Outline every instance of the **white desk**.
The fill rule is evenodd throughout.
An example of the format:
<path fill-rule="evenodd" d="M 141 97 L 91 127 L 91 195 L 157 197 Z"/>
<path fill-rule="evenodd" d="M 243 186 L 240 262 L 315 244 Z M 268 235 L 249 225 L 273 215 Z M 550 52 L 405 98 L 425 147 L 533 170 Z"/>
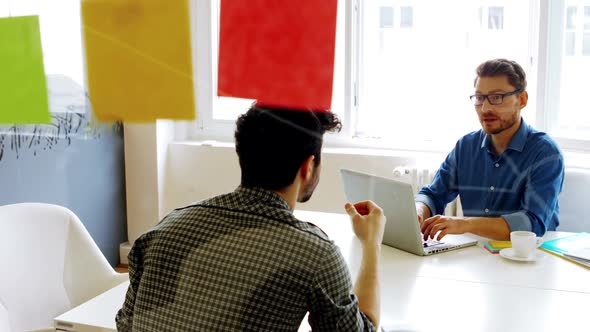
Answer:
<path fill-rule="evenodd" d="M 590 307 L 590 271 L 542 251 L 542 259 L 530 263 L 514 262 L 488 252 L 482 246 L 487 239 L 480 238 L 478 245 L 433 255 L 421 257 L 386 246 L 382 248 L 380 265 L 382 312 L 382 323 L 415 331 L 590 331 L 587 315 Z M 346 215 L 303 211 L 296 211 L 297 217 L 320 226 L 339 246 L 354 276 L 358 269 L 360 261 L 360 244 L 353 234 L 350 222 Z M 550 231 L 546 236 L 547 240 L 569 234 Z"/>
<path fill-rule="evenodd" d="M 531 263 L 514 262 L 489 253 L 479 245 L 425 257 L 419 257 L 384 245 L 380 265 L 382 312 L 383 325 L 395 326 L 405 331 L 501 331 L 505 332 L 518 331 L 588 331 L 588 309 L 590 305 L 590 271 L 544 252 L 542 259 Z M 71 328 L 62 330 L 80 332 L 115 331 L 114 316 L 122 305 L 128 283 L 125 283 L 56 318 L 56 327 L 70 324 Z M 354 277 L 360 262 L 360 244 L 353 234 L 347 215 L 301 211 L 295 211 L 298 218 L 317 224 L 339 245 Z M 565 234 L 550 232 L 546 238 L 558 237 Z"/>
<path fill-rule="evenodd" d="M 118 311 L 122 306 L 124 301 L 126 292 L 129 285 L 128 280 L 115 287 L 80 305 L 54 319 L 54 326 L 57 331 L 90 332 L 105 332 L 116 331 L 115 318 Z"/>

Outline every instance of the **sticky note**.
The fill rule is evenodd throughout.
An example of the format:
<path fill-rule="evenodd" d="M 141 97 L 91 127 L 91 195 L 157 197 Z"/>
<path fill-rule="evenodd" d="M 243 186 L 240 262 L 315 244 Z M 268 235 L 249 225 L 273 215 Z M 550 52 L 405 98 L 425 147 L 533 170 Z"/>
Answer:
<path fill-rule="evenodd" d="M 195 119 L 196 113 L 190 35 L 189 4 L 187 0 L 164 1 L 160 0 L 83 0 L 81 7 L 87 71 L 88 92 L 92 109 L 98 119 L 102 121 L 150 122 L 156 119 Z"/>
<path fill-rule="evenodd" d="M 266 0 L 221 0 L 218 75 L 218 95 L 259 100 L 260 104 L 272 106 L 321 110 L 328 110 L 331 105 L 334 65 L 337 9 L 337 0 L 310 0 L 288 1 Z"/>
<path fill-rule="evenodd" d="M 506 241 L 490 240 L 489 243 L 492 247 L 497 248 L 511 248 L 512 246 L 511 241 Z"/>
<path fill-rule="evenodd" d="M 51 119 L 47 91 L 47 87 L 44 68 L 38 16 L 14 17 L 0 18 L 0 124 L 33 124 L 50 123 Z"/>
<path fill-rule="evenodd" d="M 484 246 L 485 249 L 489 252 L 493 254 L 498 254 L 501 249 L 500 248 L 496 248 L 492 246 L 488 243 L 485 243 Z"/>

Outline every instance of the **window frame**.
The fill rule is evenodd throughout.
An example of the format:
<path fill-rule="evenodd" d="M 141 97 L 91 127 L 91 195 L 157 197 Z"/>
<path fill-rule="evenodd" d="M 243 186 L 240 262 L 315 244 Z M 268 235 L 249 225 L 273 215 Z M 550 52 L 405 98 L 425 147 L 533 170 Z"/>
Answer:
<path fill-rule="evenodd" d="M 564 49 L 564 41 L 567 30 L 565 22 L 566 0 L 536 0 L 538 4 L 539 15 L 538 34 L 538 53 L 535 71 L 538 75 L 537 84 L 537 105 L 535 126 L 539 130 L 548 132 L 564 151 L 590 153 L 590 140 L 565 137 L 550 133 L 558 127 L 554 124 L 558 124 L 560 101 L 561 73 L 562 59 L 566 57 Z M 584 2 L 579 0 L 578 5 Z"/>
<path fill-rule="evenodd" d="M 535 109 L 535 121 L 531 124 L 540 131 L 551 132 L 552 124 L 556 123 L 558 116 L 557 108 L 559 104 L 559 73 L 563 51 L 562 43 L 565 30 L 563 12 L 565 8 L 565 0 L 552 1 L 548 0 L 529 0 L 531 5 L 531 37 L 527 43 L 531 51 L 529 81 L 529 85 L 535 89 L 536 98 L 533 102 Z M 217 80 L 215 73 L 217 69 L 216 50 L 218 43 L 217 34 L 219 7 L 210 1 L 195 1 L 191 2 L 191 10 L 194 54 L 197 107 L 197 120 L 178 124 L 181 139 L 198 140 L 216 140 L 224 142 L 233 142 L 234 121 L 213 119 L 213 110 L 215 106 Z M 358 0 L 340 0 L 339 5 L 345 4 L 345 14 L 344 99 L 342 114 L 343 128 L 340 133 L 327 135 L 325 140 L 326 146 L 356 148 L 376 148 L 380 149 L 442 152 L 449 150 L 449 146 L 435 142 L 406 142 L 402 144 L 380 139 L 354 137 L 356 130 L 355 126 L 359 110 L 359 85 L 363 83 L 363 77 L 359 69 L 362 62 L 362 25 L 358 24 L 361 20 L 363 7 Z M 590 152 L 590 140 L 565 138 L 551 135 L 563 150 Z"/>

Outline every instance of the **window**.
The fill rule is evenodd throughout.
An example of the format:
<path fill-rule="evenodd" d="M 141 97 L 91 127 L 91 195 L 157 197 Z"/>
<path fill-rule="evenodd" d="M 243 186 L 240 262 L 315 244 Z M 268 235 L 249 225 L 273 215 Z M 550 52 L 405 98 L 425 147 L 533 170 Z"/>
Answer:
<path fill-rule="evenodd" d="M 409 6 L 401 6 L 396 8 L 395 6 L 388 5 L 386 6 L 379 6 L 379 28 L 400 28 L 402 29 L 407 28 L 412 28 L 413 24 L 413 7 Z M 400 16 L 396 16 L 397 12 Z"/>
<path fill-rule="evenodd" d="M 565 32 L 565 54 L 568 56 L 575 56 L 577 55 L 590 56 L 590 5 L 586 6 L 569 4 L 566 9 Z"/>
<path fill-rule="evenodd" d="M 563 18 L 556 15 L 550 15 L 550 21 L 557 31 L 563 31 L 563 37 L 557 33 L 548 46 L 550 50 L 554 49 L 563 51 L 550 53 L 554 65 L 547 68 L 548 76 L 547 99 L 545 103 L 547 107 L 545 113 L 547 117 L 545 129 L 556 137 L 565 139 L 567 143 L 576 143 L 572 147 L 585 149 L 579 143 L 590 141 L 590 115 L 586 110 L 587 81 L 590 74 L 590 1 L 568 0 L 564 2 Z M 559 8 L 555 8 L 554 12 L 559 12 Z"/>
<path fill-rule="evenodd" d="M 493 30 L 503 30 L 504 9 L 503 7 L 489 7 L 488 12 L 488 29 Z"/>
<path fill-rule="evenodd" d="M 31 0 L 0 0 L 0 17 L 15 16 L 39 15 L 39 19 L 45 71 L 48 76 L 57 74 L 67 76 L 80 85 L 84 85 L 82 43 L 80 9 L 79 1 L 71 0 L 61 0 L 53 2 L 42 2 Z"/>
<path fill-rule="evenodd" d="M 565 54 L 568 56 L 572 56 L 575 54 L 576 34 L 576 26 L 575 22 L 577 21 L 577 7 L 573 6 L 568 6 L 566 16 L 566 24 L 565 31 L 566 29 L 565 40 Z"/>
<path fill-rule="evenodd" d="M 502 30 L 504 22 L 504 7 L 493 6 L 491 7 L 479 7 L 478 11 L 479 23 L 480 27 L 490 30 Z"/>
<path fill-rule="evenodd" d="M 473 91 L 474 69 L 483 60 L 500 57 L 516 60 L 527 71 L 529 103 L 522 113 L 527 122 L 557 138 L 564 148 L 572 147 L 590 150 L 590 112 L 585 111 L 586 82 L 590 74 L 590 0 L 535 1 L 481 0 L 476 1 L 400 0 L 339 0 L 333 109 L 345 122 L 345 130 L 340 134 L 339 141 L 347 145 L 364 146 L 368 145 L 391 148 L 448 150 L 463 134 L 481 128 L 468 97 Z M 200 129 L 194 137 L 202 138 L 209 128 L 218 128 L 222 125 L 232 125 L 236 115 L 244 111 L 252 101 L 214 97 L 211 121 L 200 122 Z M 216 47 L 212 47 L 212 58 L 216 59 Z M 217 20 L 212 20 L 211 25 L 217 28 Z M 216 14 L 217 9 L 215 0 L 212 5 Z M 232 137 L 228 129 L 225 137 Z M 211 89 L 215 91 L 215 78 Z"/>
<path fill-rule="evenodd" d="M 402 6 L 400 9 L 400 27 L 403 28 L 412 28 L 413 26 L 413 7 L 407 6 Z"/>
<path fill-rule="evenodd" d="M 411 11 L 414 18 L 412 27 L 402 32 L 394 31 L 381 41 L 377 41 L 374 36 L 378 33 L 372 26 L 375 21 L 372 14 L 378 9 L 369 1 L 361 2 L 361 25 L 363 33 L 361 43 L 362 56 L 360 61 L 358 119 L 355 132 L 356 137 L 378 138 L 392 146 L 399 142 L 422 140 L 443 144 L 447 147 L 453 144 L 461 135 L 478 128 L 477 118 L 467 97 L 473 91 L 474 68 L 484 59 L 499 57 L 513 58 L 526 66 L 530 55 L 527 45 L 522 45 L 518 40 L 526 40 L 530 33 L 530 21 L 528 16 L 514 15 L 509 22 L 504 16 L 507 10 L 528 13 L 528 3 L 515 2 L 511 5 L 482 8 L 477 4 L 467 2 L 455 3 L 425 0 L 412 3 Z M 485 29 L 480 29 L 479 15 L 484 12 L 491 25 L 488 30 L 487 19 Z M 472 18 L 458 21 L 456 17 Z"/>
<path fill-rule="evenodd" d="M 380 10 L 380 28 L 393 28 L 394 18 L 394 11 L 393 7 L 389 6 L 382 6 L 378 9 Z"/>
<path fill-rule="evenodd" d="M 406 33 L 410 29 L 413 27 L 413 7 L 409 6 L 401 6 L 397 3 L 388 2 L 386 6 L 381 5 L 378 7 L 380 20 L 378 36 L 379 48 L 380 51 L 384 51 L 387 49 L 391 50 L 392 46 L 391 40 L 393 36 Z M 373 13 L 371 12 L 367 14 L 371 21 L 373 18 Z M 372 24 L 366 29 L 374 30 L 374 25 Z M 369 34 L 373 34 L 375 32 L 369 32 Z M 372 11 L 377 8 L 371 8 Z"/>
<path fill-rule="evenodd" d="M 0 134 L 10 129 L 14 132 L 25 133 L 30 147 L 40 145 L 46 142 L 50 145 L 56 144 L 57 139 L 42 141 L 37 137 L 48 136 L 56 138 L 72 137 L 77 134 L 83 135 L 86 126 L 90 121 L 89 104 L 87 100 L 82 47 L 82 35 L 80 11 L 80 1 L 76 0 L 43 1 L 29 0 L 0 0 L 0 17 L 38 15 L 43 56 L 43 62 L 46 78 L 48 92 L 49 110 L 52 117 L 52 124 L 11 125 L 5 126 L 0 125 Z"/>
<path fill-rule="evenodd" d="M 582 54 L 585 56 L 590 56 L 590 6 L 584 6 L 584 30 L 583 45 L 583 49 Z"/>

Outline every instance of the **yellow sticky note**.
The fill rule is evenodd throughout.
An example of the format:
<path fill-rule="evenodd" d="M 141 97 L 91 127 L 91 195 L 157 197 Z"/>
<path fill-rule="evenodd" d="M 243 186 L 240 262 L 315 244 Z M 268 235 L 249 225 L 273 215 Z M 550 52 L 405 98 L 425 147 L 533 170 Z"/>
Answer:
<path fill-rule="evenodd" d="M 0 124 L 31 124 L 50 123 L 51 119 L 49 109 L 46 80 L 44 70 L 38 16 L 24 16 L 18 17 L 0 18 Z"/>
<path fill-rule="evenodd" d="M 512 246 L 511 241 L 503 241 L 491 240 L 490 239 L 489 244 L 495 248 L 511 248 Z"/>
<path fill-rule="evenodd" d="M 160 0 L 82 0 L 82 15 L 87 71 L 88 88 L 91 106 L 96 116 L 101 121 L 149 122 L 158 118 L 173 119 L 194 119 L 196 113 L 191 52 L 189 5 L 187 0 L 164 1 Z"/>

